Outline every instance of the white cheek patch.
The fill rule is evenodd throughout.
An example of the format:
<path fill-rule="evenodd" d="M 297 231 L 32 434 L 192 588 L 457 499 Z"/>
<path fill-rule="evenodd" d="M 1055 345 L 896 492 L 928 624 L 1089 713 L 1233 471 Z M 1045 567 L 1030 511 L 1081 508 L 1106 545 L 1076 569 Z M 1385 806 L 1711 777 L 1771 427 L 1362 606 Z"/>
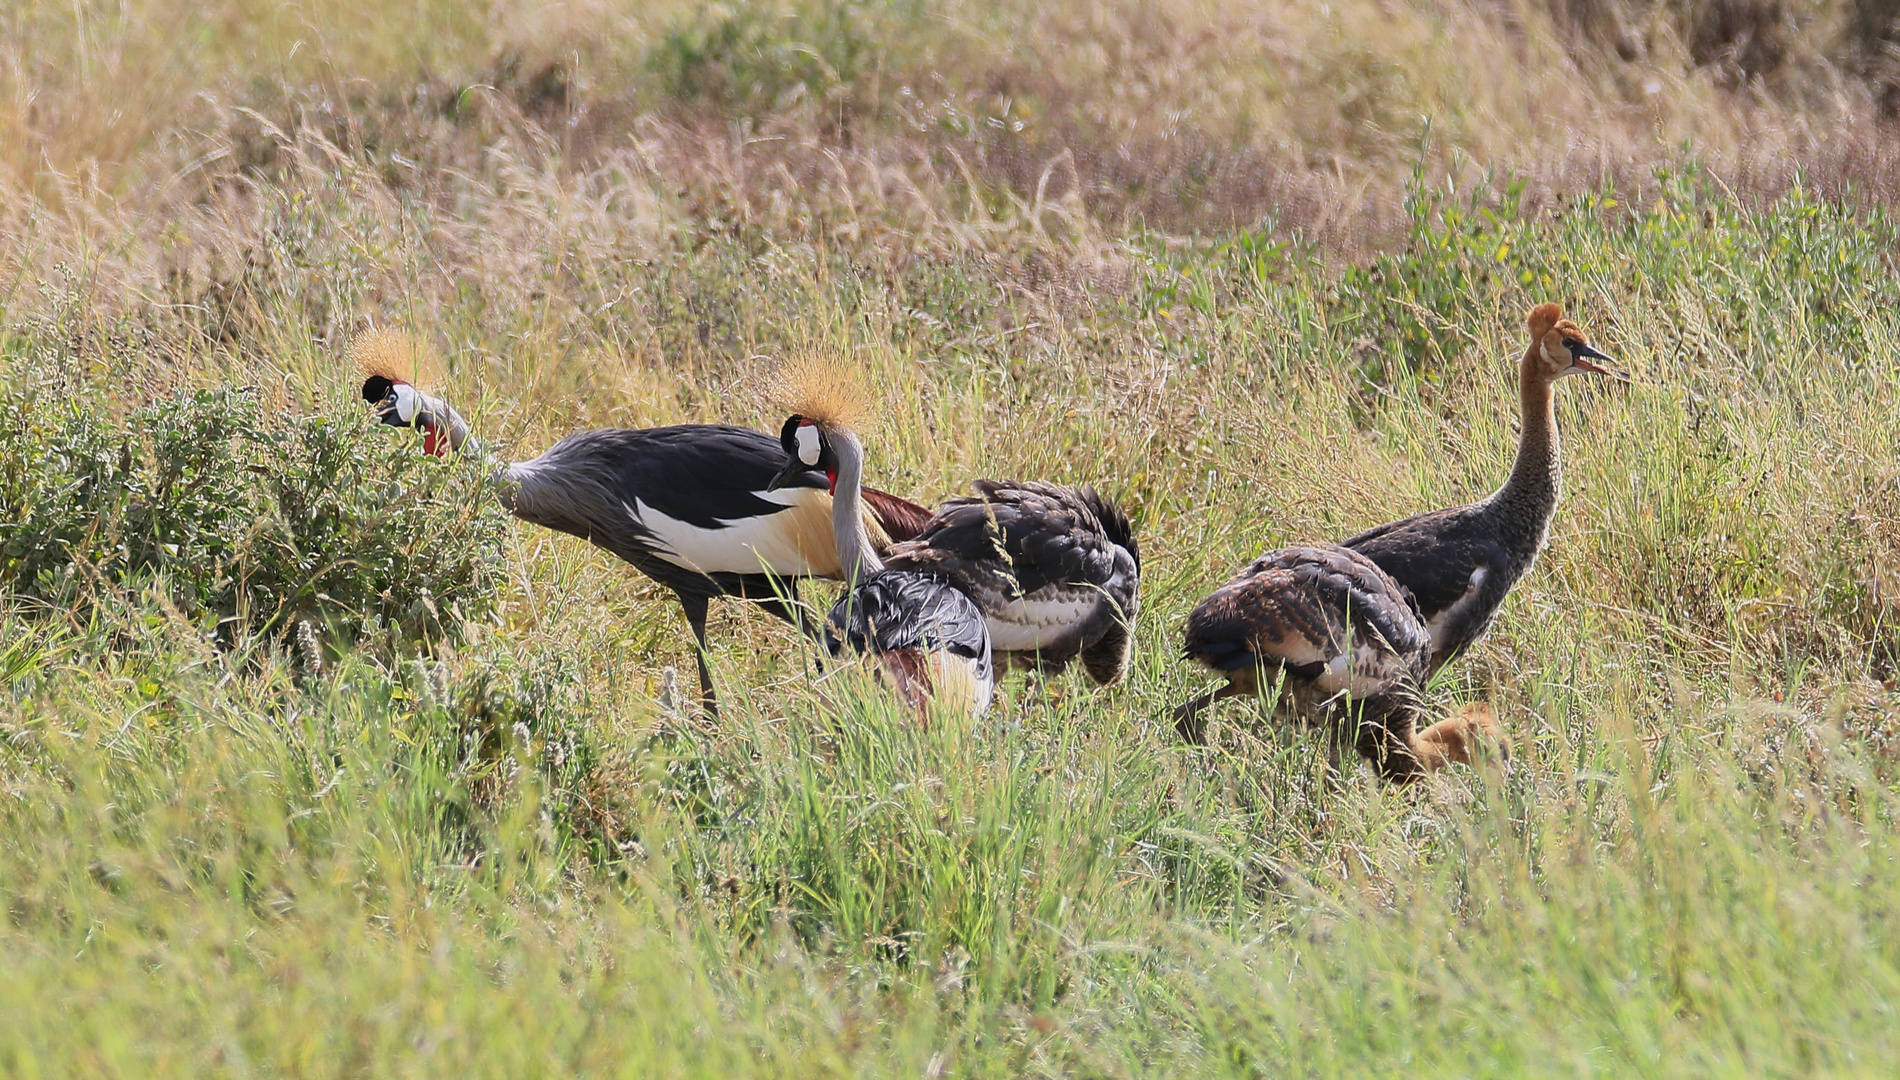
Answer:
<path fill-rule="evenodd" d="M 794 430 L 799 460 L 805 465 L 816 466 L 820 456 L 820 445 L 818 430 L 812 425 L 802 425 Z"/>
<path fill-rule="evenodd" d="M 1548 347 L 1547 343 L 1540 343 L 1539 348 L 1541 354 L 1546 363 L 1553 364 L 1558 364 L 1557 358 L 1553 357 Z"/>
<path fill-rule="evenodd" d="M 420 395 L 411 385 L 396 383 L 392 389 L 395 399 L 394 410 L 399 420 L 404 424 L 412 424 L 420 408 Z"/>

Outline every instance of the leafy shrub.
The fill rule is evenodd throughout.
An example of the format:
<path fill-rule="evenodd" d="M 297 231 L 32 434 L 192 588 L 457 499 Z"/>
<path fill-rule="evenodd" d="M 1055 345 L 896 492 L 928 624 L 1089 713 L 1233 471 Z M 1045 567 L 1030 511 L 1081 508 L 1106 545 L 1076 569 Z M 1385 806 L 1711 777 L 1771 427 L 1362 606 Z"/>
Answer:
<path fill-rule="evenodd" d="M 743 6 L 707 21 L 670 30 L 648 60 L 648 67 L 657 73 L 670 96 L 682 101 L 704 100 L 728 109 L 757 111 L 781 107 L 801 96 L 820 101 L 849 93 L 871 61 L 872 45 L 860 23 L 864 16 L 851 3 L 824 2 L 809 10 L 795 10 L 781 14 Z"/>
<path fill-rule="evenodd" d="M 1889 308 L 1900 300 L 1890 255 L 1897 238 L 1894 223 L 1878 210 L 1867 212 L 1819 200 L 1799 187 L 1759 210 L 1742 204 L 1702 173 L 1692 169 L 1659 174 L 1660 195 L 1647 207 L 1626 207 L 1609 191 L 1582 195 L 1546 215 L 1524 209 L 1522 183 L 1512 183 L 1496 203 L 1476 191 L 1469 198 L 1416 186 L 1406 205 L 1413 223 L 1404 246 L 1345 272 L 1334 290 L 1331 323 L 1351 328 L 1372 346 L 1367 377 L 1384 382 L 1395 358 L 1419 370 L 1439 358 L 1456 358 L 1466 342 L 1458 328 L 1484 323 L 1499 309 L 1514 311 L 1548 299 L 1568 303 L 1603 276 L 1641 284 L 1657 303 L 1672 305 L 1684 285 L 1708 307 L 1721 331 L 1732 333 L 1762 365 L 1800 342 L 1787 335 L 1813 333 L 1851 355 L 1865 343 L 1865 312 Z M 1803 319 L 1762 318 L 1762 312 L 1802 312 Z"/>
<path fill-rule="evenodd" d="M 480 465 L 428 460 L 409 442 L 370 428 L 356 411 L 299 417 L 273 415 L 255 392 L 227 389 L 188 391 L 114 419 L 93 397 L 70 395 L 30 371 L 0 395 L 0 590 L 60 607 L 84 606 L 101 591 L 158 587 L 186 617 L 227 644 L 251 635 L 275 635 L 304 618 L 396 645 L 459 637 L 462 624 L 490 615 L 497 590 L 504 513 L 489 495 Z"/>

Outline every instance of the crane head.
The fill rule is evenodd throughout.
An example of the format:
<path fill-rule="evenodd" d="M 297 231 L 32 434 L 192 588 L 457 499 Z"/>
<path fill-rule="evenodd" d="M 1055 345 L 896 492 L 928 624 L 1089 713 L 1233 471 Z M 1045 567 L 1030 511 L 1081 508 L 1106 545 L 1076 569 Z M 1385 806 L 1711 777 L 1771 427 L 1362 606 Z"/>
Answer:
<path fill-rule="evenodd" d="M 460 418 L 446 402 L 425 393 L 405 381 L 382 374 L 370 374 L 362 386 L 362 397 L 371 406 L 372 415 L 385 424 L 398 427 L 412 427 L 424 432 L 424 451 L 431 456 L 445 456 L 459 441 L 456 431 Z"/>
<path fill-rule="evenodd" d="M 780 441 L 788 456 L 788 462 L 767 485 L 767 491 L 790 486 L 817 486 L 817 476 L 822 473 L 825 488 L 835 495 L 839 463 L 825 426 L 809 417 L 795 414 L 786 420 L 781 430 Z"/>
<path fill-rule="evenodd" d="M 431 456 L 442 456 L 461 445 L 468 433 L 466 423 L 445 401 L 422 391 L 418 386 L 436 384 L 441 377 L 441 365 L 425 341 L 413 335 L 388 328 L 373 328 L 355 337 L 348 347 L 348 357 L 364 380 L 361 394 L 377 419 L 392 426 L 417 428 L 425 433 L 424 449 Z"/>
<path fill-rule="evenodd" d="M 1554 303 L 1545 303 L 1533 308 L 1527 317 L 1527 327 L 1532 338 L 1531 357 L 1535 369 L 1548 383 L 1581 372 L 1597 373 L 1627 382 L 1627 377 L 1593 362 L 1614 363 L 1610 358 L 1590 346 L 1586 335 L 1574 322 L 1563 317 L 1561 306 Z"/>

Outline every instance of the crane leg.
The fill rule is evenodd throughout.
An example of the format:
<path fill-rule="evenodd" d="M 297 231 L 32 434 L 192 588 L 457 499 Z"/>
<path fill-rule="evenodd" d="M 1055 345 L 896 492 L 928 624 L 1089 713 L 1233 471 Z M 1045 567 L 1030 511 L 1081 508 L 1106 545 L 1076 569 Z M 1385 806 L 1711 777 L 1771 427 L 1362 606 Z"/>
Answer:
<path fill-rule="evenodd" d="M 815 618 L 798 594 L 799 579 L 793 578 L 784 581 L 785 595 L 765 597 L 755 601 L 769 613 L 787 622 L 822 645 L 823 641 L 822 621 Z M 814 651 L 813 659 L 818 671 L 823 672 L 823 648 Z"/>
<path fill-rule="evenodd" d="M 709 600 L 706 596 L 681 592 L 677 595 L 694 634 L 696 645 L 696 656 L 701 687 L 701 703 L 708 716 L 718 717 L 717 702 L 707 658 L 708 650 L 706 627 Z"/>

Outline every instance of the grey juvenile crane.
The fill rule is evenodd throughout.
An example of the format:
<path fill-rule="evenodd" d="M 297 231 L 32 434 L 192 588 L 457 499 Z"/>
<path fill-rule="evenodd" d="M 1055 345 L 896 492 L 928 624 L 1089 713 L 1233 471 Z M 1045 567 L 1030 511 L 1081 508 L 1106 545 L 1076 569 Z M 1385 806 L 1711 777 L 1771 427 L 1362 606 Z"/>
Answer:
<path fill-rule="evenodd" d="M 859 409 L 851 384 L 815 355 L 794 366 L 779 393 L 793 413 L 782 426 L 781 441 L 790 459 L 772 483 L 773 488 L 807 473 L 823 474 L 832 485 L 835 543 L 848 586 L 825 620 L 825 639 L 833 656 L 853 652 L 874 658 L 880 674 L 923 716 L 931 699 L 964 705 L 978 715 L 987 710 L 995 687 L 990 637 L 982 612 L 951 582 L 939 574 L 887 567 L 869 544 L 859 503 L 864 467 L 863 444 L 849 426 Z"/>
<path fill-rule="evenodd" d="M 1128 662 L 1139 601 L 1140 556 L 1129 517 L 1113 502 L 1087 485 L 1079 488 L 1035 481 L 977 480 L 971 496 L 951 499 L 940 505 L 915 538 L 893 545 L 885 557 L 887 567 L 939 574 L 968 596 L 985 615 L 998 665 L 1057 673 L 1078 657 L 1094 682 L 1107 686 L 1120 678 Z"/>
<path fill-rule="evenodd" d="M 723 425 L 681 425 L 648 429 L 606 429 L 572 434 L 532 461 L 498 464 L 501 499 L 515 517 L 584 539 L 616 555 L 676 594 L 694 633 L 704 707 L 716 713 L 716 699 L 706 656 L 706 623 L 710 598 L 723 595 L 748 599 L 796 626 L 808 626 L 796 596 L 798 577 L 842 577 L 844 570 L 832 531 L 833 502 L 827 477 L 811 467 L 782 472 L 787 460 L 778 440 L 761 432 Z M 385 423 L 423 430 L 426 452 L 439 455 L 468 444 L 470 427 L 453 407 L 407 382 L 401 340 L 387 335 L 361 343 L 352 350 L 365 377 L 362 394 Z M 882 492 L 865 490 L 860 504 L 868 543 L 879 548 L 915 535 L 929 515 L 925 508 Z"/>

